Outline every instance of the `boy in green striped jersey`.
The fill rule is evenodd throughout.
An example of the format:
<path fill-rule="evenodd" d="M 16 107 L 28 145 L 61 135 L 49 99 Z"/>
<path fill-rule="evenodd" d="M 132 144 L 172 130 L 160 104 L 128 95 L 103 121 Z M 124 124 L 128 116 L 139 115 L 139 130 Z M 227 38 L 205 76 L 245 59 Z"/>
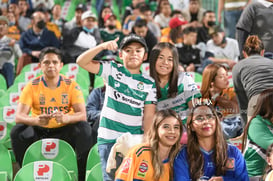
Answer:
<path fill-rule="evenodd" d="M 115 62 L 102 62 L 94 61 L 93 58 L 100 52 L 103 50 L 117 51 L 118 47 L 117 42 L 119 38 L 101 44 L 85 52 L 78 57 L 77 62 L 80 66 L 90 72 L 101 76 L 105 79 L 106 85 L 105 101 L 103 106 L 100 120 L 100 124 L 98 132 L 98 142 L 99 152 L 101 159 L 104 176 L 104 180 L 114 180 L 114 170 L 110 173 L 106 173 L 106 164 L 111 149 L 118 137 L 124 133 L 129 132 L 132 134 L 137 135 L 145 133 L 149 130 L 156 108 L 156 101 L 157 103 L 155 83 L 153 79 L 149 76 L 141 73 L 140 69 L 142 62 L 146 60 L 148 48 L 144 39 L 134 34 L 132 34 L 125 37 L 121 42 L 119 56 L 123 61 L 124 65 L 118 64 Z"/>

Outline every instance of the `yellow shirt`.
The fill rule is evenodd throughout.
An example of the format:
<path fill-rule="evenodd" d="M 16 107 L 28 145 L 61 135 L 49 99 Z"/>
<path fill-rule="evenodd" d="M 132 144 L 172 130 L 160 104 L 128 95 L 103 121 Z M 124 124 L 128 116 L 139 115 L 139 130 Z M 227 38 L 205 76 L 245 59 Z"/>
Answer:
<path fill-rule="evenodd" d="M 35 117 L 42 114 L 51 114 L 55 110 L 61 111 L 65 114 L 72 114 L 73 110 L 72 105 L 80 103 L 84 103 L 84 99 L 81 91 L 79 87 L 75 81 L 67 78 L 65 76 L 61 75 L 58 83 L 58 87 L 56 89 L 52 89 L 48 88 L 43 76 L 38 77 L 26 85 L 21 94 L 19 100 L 20 103 L 27 105 L 31 107 L 32 116 Z M 51 128 L 55 128 L 60 127 L 65 125 L 63 124 L 58 124 L 54 117 L 49 122 L 50 123 L 44 127 Z"/>
<path fill-rule="evenodd" d="M 152 149 L 146 144 L 139 144 L 132 148 L 128 154 L 124 159 L 121 165 L 117 171 L 115 181 L 127 181 L 140 180 L 153 181 L 154 179 L 153 174 L 154 176 L 154 170 L 152 164 L 151 153 L 150 149 Z M 169 177 L 170 167 L 168 160 L 164 161 L 163 160 L 164 167 L 164 171 L 163 171 L 159 181 L 169 181 Z"/>

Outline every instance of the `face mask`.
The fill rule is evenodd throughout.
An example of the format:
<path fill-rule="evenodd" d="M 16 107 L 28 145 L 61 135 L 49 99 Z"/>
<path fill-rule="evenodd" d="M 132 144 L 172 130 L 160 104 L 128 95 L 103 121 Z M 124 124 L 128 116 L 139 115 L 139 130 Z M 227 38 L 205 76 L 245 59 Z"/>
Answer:
<path fill-rule="evenodd" d="M 111 30 L 115 29 L 117 27 L 114 25 L 108 25 L 108 28 Z"/>
<path fill-rule="evenodd" d="M 47 24 L 43 21 L 45 20 L 42 20 L 38 22 L 36 26 L 40 29 L 44 29 L 46 25 Z"/>
<path fill-rule="evenodd" d="M 226 42 L 226 37 L 224 36 L 222 41 L 221 44 L 225 44 Z"/>
<path fill-rule="evenodd" d="M 89 33 L 93 33 L 94 29 L 95 28 L 89 29 L 88 28 L 84 26 L 83 29 L 84 30 Z"/>
<path fill-rule="evenodd" d="M 15 22 L 9 22 L 9 26 L 11 26 L 15 25 Z"/>
<path fill-rule="evenodd" d="M 209 27 L 210 25 L 210 27 L 215 25 L 215 21 L 208 21 L 207 23 Z"/>

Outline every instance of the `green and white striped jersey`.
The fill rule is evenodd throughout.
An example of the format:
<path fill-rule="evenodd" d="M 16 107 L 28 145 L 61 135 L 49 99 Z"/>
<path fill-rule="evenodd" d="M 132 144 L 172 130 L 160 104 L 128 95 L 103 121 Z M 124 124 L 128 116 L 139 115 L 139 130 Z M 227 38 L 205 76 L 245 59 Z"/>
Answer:
<path fill-rule="evenodd" d="M 147 104 L 156 104 L 157 100 L 156 95 L 155 81 L 149 76 L 144 74 L 132 74 L 122 65 L 117 63 L 113 62 L 102 62 L 100 66 L 100 70 L 98 75 L 103 77 L 105 79 L 106 85 L 105 99 L 101 114 L 99 130 L 98 131 L 98 144 L 110 143 L 114 143 L 118 137 L 124 133 L 129 132 L 132 134 L 143 134 L 142 126 L 144 105 Z"/>
<path fill-rule="evenodd" d="M 184 72 L 179 73 L 178 84 L 178 91 L 177 96 L 172 98 L 168 98 L 168 94 L 169 84 L 168 82 L 165 87 L 161 89 L 162 98 L 158 99 L 157 110 L 170 109 L 171 109 L 177 112 L 180 116 L 184 125 L 186 122 L 189 109 L 188 104 L 192 99 L 201 97 L 200 91 L 197 89 L 197 85 L 189 74 Z"/>

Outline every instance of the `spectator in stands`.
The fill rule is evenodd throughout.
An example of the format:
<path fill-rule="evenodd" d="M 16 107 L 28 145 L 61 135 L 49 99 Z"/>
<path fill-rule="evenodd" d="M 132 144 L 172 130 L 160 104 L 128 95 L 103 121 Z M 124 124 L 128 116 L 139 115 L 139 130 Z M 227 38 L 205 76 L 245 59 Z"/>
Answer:
<path fill-rule="evenodd" d="M 272 123 L 273 117 L 272 111 L 273 101 L 273 89 L 269 88 L 261 92 L 257 100 L 257 103 L 253 113 L 244 131 L 242 152 L 244 150 L 244 155 L 250 180 L 261 180 L 262 176 L 264 173 L 265 168 L 267 164 L 266 155 L 266 150 L 273 142 L 273 135 L 272 131 L 273 127 L 273 121 Z"/>
<path fill-rule="evenodd" d="M 193 108 L 189 116 L 187 123 L 188 143 L 184 146 L 182 148 L 175 160 L 174 165 L 174 181 L 189 180 L 201 180 L 220 181 L 225 180 L 248 181 L 249 179 L 244 158 L 238 148 L 226 142 L 222 133 L 220 122 L 216 112 L 210 103 L 210 100 L 206 99 L 202 99 L 195 103 Z"/>
<path fill-rule="evenodd" d="M 96 15 L 94 14 L 90 11 L 87 11 L 82 14 L 81 20 L 82 22 L 82 27 L 76 27 L 71 30 L 69 34 L 65 34 L 64 36 L 63 45 L 65 57 L 65 62 L 63 63 L 74 63 L 76 62 L 76 58 L 82 53 L 90 48 L 92 48 L 101 43 L 101 38 L 99 29 L 96 27 L 96 23 L 97 19 Z"/>
<path fill-rule="evenodd" d="M 6 16 L 0 16 L 0 72 L 5 78 L 7 83 L 7 87 L 9 87 L 13 84 L 15 72 L 14 73 L 15 65 L 15 59 L 22 59 L 22 52 L 18 44 L 16 44 L 16 40 L 13 39 L 7 36 L 8 30 L 8 26 L 9 22 Z"/>
<path fill-rule="evenodd" d="M 201 65 L 201 57 L 200 52 L 201 50 L 196 46 L 197 34 L 197 29 L 191 26 L 190 27 L 186 27 L 183 31 L 182 36 L 183 34 L 183 43 L 177 44 L 176 45 L 179 55 L 179 61 L 180 65 L 182 65 L 184 69 L 184 71 L 189 72 L 197 72 L 201 73 L 201 69 L 200 71 Z"/>
<path fill-rule="evenodd" d="M 182 122 L 179 116 L 172 110 L 168 109 L 166 110 L 162 110 L 156 113 L 153 120 L 152 126 L 147 134 L 145 143 L 137 145 L 130 150 L 119 169 L 116 173 L 116 180 L 152 180 L 165 181 L 172 180 L 173 176 L 173 162 L 180 148 L 180 144 L 179 141 L 183 131 Z M 138 174 L 142 172 L 139 170 L 143 170 L 142 174 Z"/>
<path fill-rule="evenodd" d="M 221 113 L 221 124 L 223 132 L 225 139 L 234 138 L 241 135 L 243 131 L 244 123 L 240 117 L 239 111 L 239 107 L 234 89 L 233 87 L 229 87 L 228 74 L 226 67 L 219 64 L 209 64 L 204 70 L 202 76 L 202 81 L 201 90 L 202 98 L 211 99 L 213 105 L 215 109 Z"/>
<path fill-rule="evenodd" d="M 135 34 L 144 38 L 146 42 L 148 49 L 148 58 L 150 54 L 151 53 L 149 53 L 157 43 L 157 39 L 154 35 L 149 29 L 147 23 L 148 22 L 144 19 L 139 19 L 135 21 L 133 28 L 132 33 L 136 33 Z"/>
<path fill-rule="evenodd" d="M 146 4 L 142 2 L 142 3 L 137 4 L 132 14 L 127 16 L 124 22 L 122 31 L 124 35 L 127 35 L 131 33 L 132 32 L 132 28 L 134 24 L 134 22 L 138 19 L 142 18 L 141 15 L 140 9 L 141 7 L 146 5 Z"/>
<path fill-rule="evenodd" d="M 93 60 L 96 55 L 103 50 L 107 50 L 116 51 L 118 47 L 117 43 L 118 39 L 102 43 L 94 48 L 88 50 L 78 57 L 77 62 L 81 67 L 104 78 L 106 82 L 106 88 L 105 103 L 101 113 L 100 126 L 98 132 L 98 146 L 101 159 L 104 180 L 113 180 L 115 171 L 113 169 L 111 173 L 106 173 L 106 164 L 110 151 L 116 140 L 123 133 L 128 132 L 132 134 L 137 134 L 141 135 L 147 133 L 151 126 L 151 121 L 156 110 L 156 93 L 154 80 L 145 74 L 141 74 L 140 67 L 143 61 L 147 59 L 147 51 L 148 49 L 144 39 L 134 34 L 124 37 L 120 45 L 120 50 L 119 57 L 123 60 L 124 66 L 113 61 L 111 62 L 98 62 Z M 117 162 L 117 166 L 121 165 Z"/>
<path fill-rule="evenodd" d="M 100 29 L 100 33 L 102 41 L 104 42 L 112 40 L 118 37 L 119 37 L 118 45 L 119 43 L 120 45 L 120 41 L 123 39 L 124 35 L 121 31 L 117 29 L 117 17 L 113 14 L 108 14 L 104 16 L 104 28 Z"/>
<path fill-rule="evenodd" d="M 64 140 L 70 144 L 74 148 L 77 155 L 78 165 L 79 181 L 84 181 L 86 162 L 91 145 L 91 129 L 86 120 L 86 112 L 82 93 L 79 87 L 75 81 L 67 78 L 59 73 L 63 65 L 61 57 L 61 53 L 57 48 L 51 47 L 47 47 L 41 51 L 39 58 L 39 65 L 43 73 L 43 75 L 28 83 L 21 93 L 17 109 L 15 120 L 17 124 L 11 129 L 11 136 L 12 148 L 14 152 L 16 160 L 22 166 L 23 157 L 26 150 L 32 143 L 43 138 L 56 138 Z M 31 110 L 32 116 L 29 115 Z"/>
<path fill-rule="evenodd" d="M 208 31 L 209 31 L 209 28 L 214 27 L 212 26 L 216 25 L 216 20 L 215 13 L 213 11 L 209 10 L 208 10 L 206 11 L 205 11 L 203 16 L 202 23 L 202 27 L 198 28 L 197 44 L 201 42 L 207 43 L 207 41 L 211 38 Z"/>
<path fill-rule="evenodd" d="M 182 12 L 184 16 L 185 20 L 189 22 L 189 26 L 192 26 L 196 28 L 198 27 L 202 27 L 202 21 L 205 10 L 201 7 L 200 0 L 189 0 L 189 7 L 183 11 Z"/>
<path fill-rule="evenodd" d="M 122 21 L 122 25 L 124 25 L 125 21 L 125 19 L 128 17 L 126 16 L 132 15 L 135 8 L 136 8 L 137 4 L 142 3 L 146 2 L 144 1 L 146 0 L 132 0 L 132 4 L 130 6 L 126 6 Z"/>
<path fill-rule="evenodd" d="M 29 5 L 27 1 L 28 0 L 20 0 L 18 1 L 18 5 L 20 12 L 20 16 L 18 21 L 18 25 L 20 28 L 20 30 L 24 32 L 25 31 L 28 29 L 31 23 L 31 18 L 32 12 L 29 7 Z"/>
<path fill-rule="evenodd" d="M 169 23 L 170 31 L 168 36 L 165 36 L 161 38 L 160 42 L 169 42 L 173 44 L 178 44 L 183 42 L 182 35 L 183 28 L 187 27 L 187 23 L 189 23 L 183 19 L 185 18 L 174 17 L 170 19 Z"/>
<path fill-rule="evenodd" d="M 263 57 L 264 53 L 264 46 L 261 40 L 256 35 L 252 35 L 247 38 L 243 51 L 245 59 L 240 61 L 233 67 L 232 74 L 233 82 L 238 101 L 239 103 L 241 116 L 246 124 L 249 119 L 253 116 L 253 112 L 256 105 L 257 99 L 260 93 L 264 90 L 273 87 L 273 80 L 271 76 L 273 75 L 273 60 Z"/>
<path fill-rule="evenodd" d="M 81 23 L 81 17 L 83 13 L 87 10 L 87 8 L 85 4 L 80 4 L 82 3 L 78 4 L 75 10 L 75 14 L 74 18 L 70 21 L 66 22 L 64 26 L 65 32 L 64 30 L 63 35 L 67 34 L 72 29 L 76 27 L 80 27 L 82 26 Z"/>
<path fill-rule="evenodd" d="M 42 9 L 51 10 L 54 5 L 54 0 L 31 0 L 32 5 L 33 9 L 38 10 L 42 8 Z"/>
<path fill-rule="evenodd" d="M 98 20 L 98 24 L 99 28 L 105 28 L 105 24 L 104 26 L 105 21 L 105 19 L 104 21 L 106 15 L 110 14 L 114 14 L 110 6 L 108 5 L 104 5 L 102 9 L 99 14 Z M 121 27 L 121 25 L 120 20 L 119 22 L 116 18 L 116 28 L 119 30 L 123 29 Z"/>
<path fill-rule="evenodd" d="M 173 109 L 178 113 L 182 120 L 184 125 L 186 123 L 187 113 L 190 108 L 192 108 L 192 100 L 196 98 L 200 98 L 201 96 L 194 81 L 191 76 L 183 72 L 179 72 L 179 59 L 177 50 L 175 46 L 169 43 L 158 43 L 152 50 L 150 54 L 149 60 L 150 64 L 150 73 L 151 77 L 155 79 L 156 84 L 158 104 L 157 105 L 157 110 L 168 109 Z"/>
<path fill-rule="evenodd" d="M 211 52 L 214 55 L 208 58 L 208 59 L 215 63 L 220 63 L 226 66 L 230 69 L 232 69 L 234 65 L 238 62 L 239 54 L 240 56 L 239 50 L 238 43 L 236 39 L 232 39 L 225 36 L 225 34 L 223 30 L 220 26 L 216 25 L 209 29 L 209 34 L 211 38 L 207 43 L 207 51 Z"/>
<path fill-rule="evenodd" d="M 9 11 L 7 14 L 7 17 L 9 21 L 8 33 L 7 36 L 11 38 L 16 40 L 18 42 L 20 38 L 21 34 L 20 29 L 17 23 L 15 16 L 13 12 Z"/>
<path fill-rule="evenodd" d="M 272 172 L 273 168 L 273 143 L 270 145 L 269 145 L 266 151 L 266 155 L 267 165 L 265 169 L 264 174 L 262 180 L 268 181 L 273 180 L 273 170 Z"/>
<path fill-rule="evenodd" d="M 224 20 L 224 24 L 225 30 L 226 35 L 231 38 L 235 38 L 236 26 L 237 23 L 244 9 L 252 0 L 219 0 L 218 5 L 218 21 L 220 26 L 222 22 L 222 20 Z M 222 14 L 224 15 L 224 19 L 222 19 Z"/>
<path fill-rule="evenodd" d="M 171 18 L 171 11 L 172 13 L 170 2 L 169 4 L 168 0 L 163 1 L 160 5 L 161 5 L 160 8 L 159 14 L 155 15 L 154 20 L 159 26 L 161 29 L 165 28 L 169 26 L 169 22 Z"/>
<path fill-rule="evenodd" d="M 99 122 L 102 108 L 104 103 L 106 86 L 104 86 L 102 87 L 93 89 L 92 91 L 88 97 L 86 104 L 86 106 L 87 120 L 91 127 L 92 131 L 91 135 L 92 143 L 93 145 L 97 143 L 98 130 L 99 126 Z"/>
<path fill-rule="evenodd" d="M 12 12 L 14 15 L 16 20 L 16 24 L 19 20 L 20 14 L 20 10 L 17 3 L 18 2 L 12 1 L 8 4 L 8 12 Z"/>
<path fill-rule="evenodd" d="M 23 52 L 23 57 L 22 61 L 18 61 L 17 70 L 17 75 L 21 72 L 22 68 L 29 63 L 38 62 L 38 58 L 42 49 L 48 46 L 53 46 L 58 48 L 60 46 L 60 42 L 59 41 L 53 32 L 48 30 L 45 26 L 46 26 L 44 13 L 40 11 L 38 11 L 33 13 L 32 18 L 32 28 L 29 29 L 21 35 L 21 37 L 19 41 L 20 47 Z"/>
<path fill-rule="evenodd" d="M 153 12 L 151 10 L 149 5 L 145 4 L 144 5 L 140 7 L 140 11 L 141 17 L 147 21 L 147 25 L 149 29 L 154 35 L 158 40 L 159 41 L 161 36 L 161 32 L 160 28 L 157 23 L 155 23 L 153 16 Z"/>
<path fill-rule="evenodd" d="M 168 42 L 169 36 L 171 30 L 170 26 L 167 27 L 162 29 L 161 31 L 161 35 L 160 42 Z M 171 17 L 171 18 L 175 18 L 176 17 L 183 21 L 185 21 L 184 17 L 183 16 L 181 11 L 179 10 L 174 10 L 173 12 L 172 10 Z"/>
<path fill-rule="evenodd" d="M 273 0 L 260 0 L 262 1 L 257 1 L 249 4 L 245 9 L 242 14 L 236 26 L 237 30 L 237 33 L 238 37 L 237 37 L 239 44 L 240 52 L 242 52 L 244 45 L 246 40 L 249 35 L 257 35 L 261 40 L 264 44 L 265 52 L 269 52 L 272 53 L 273 51 L 273 45 L 272 47 L 273 41 L 273 21 L 270 20 L 273 18 Z M 242 54 L 240 58 L 243 58 Z"/>
<path fill-rule="evenodd" d="M 50 20 L 53 23 L 57 25 L 61 33 L 63 34 L 64 25 L 66 22 L 66 20 L 61 17 L 62 8 L 60 4 L 55 4 L 52 9 L 51 12 L 52 16 Z"/>
<path fill-rule="evenodd" d="M 43 12 L 45 16 L 45 18 L 46 28 L 50 31 L 54 32 L 55 35 L 60 41 L 61 37 L 61 32 L 59 28 L 55 23 L 51 22 L 51 17 L 52 15 L 50 10 L 46 10 L 45 8 L 38 10 L 42 12 Z"/>

